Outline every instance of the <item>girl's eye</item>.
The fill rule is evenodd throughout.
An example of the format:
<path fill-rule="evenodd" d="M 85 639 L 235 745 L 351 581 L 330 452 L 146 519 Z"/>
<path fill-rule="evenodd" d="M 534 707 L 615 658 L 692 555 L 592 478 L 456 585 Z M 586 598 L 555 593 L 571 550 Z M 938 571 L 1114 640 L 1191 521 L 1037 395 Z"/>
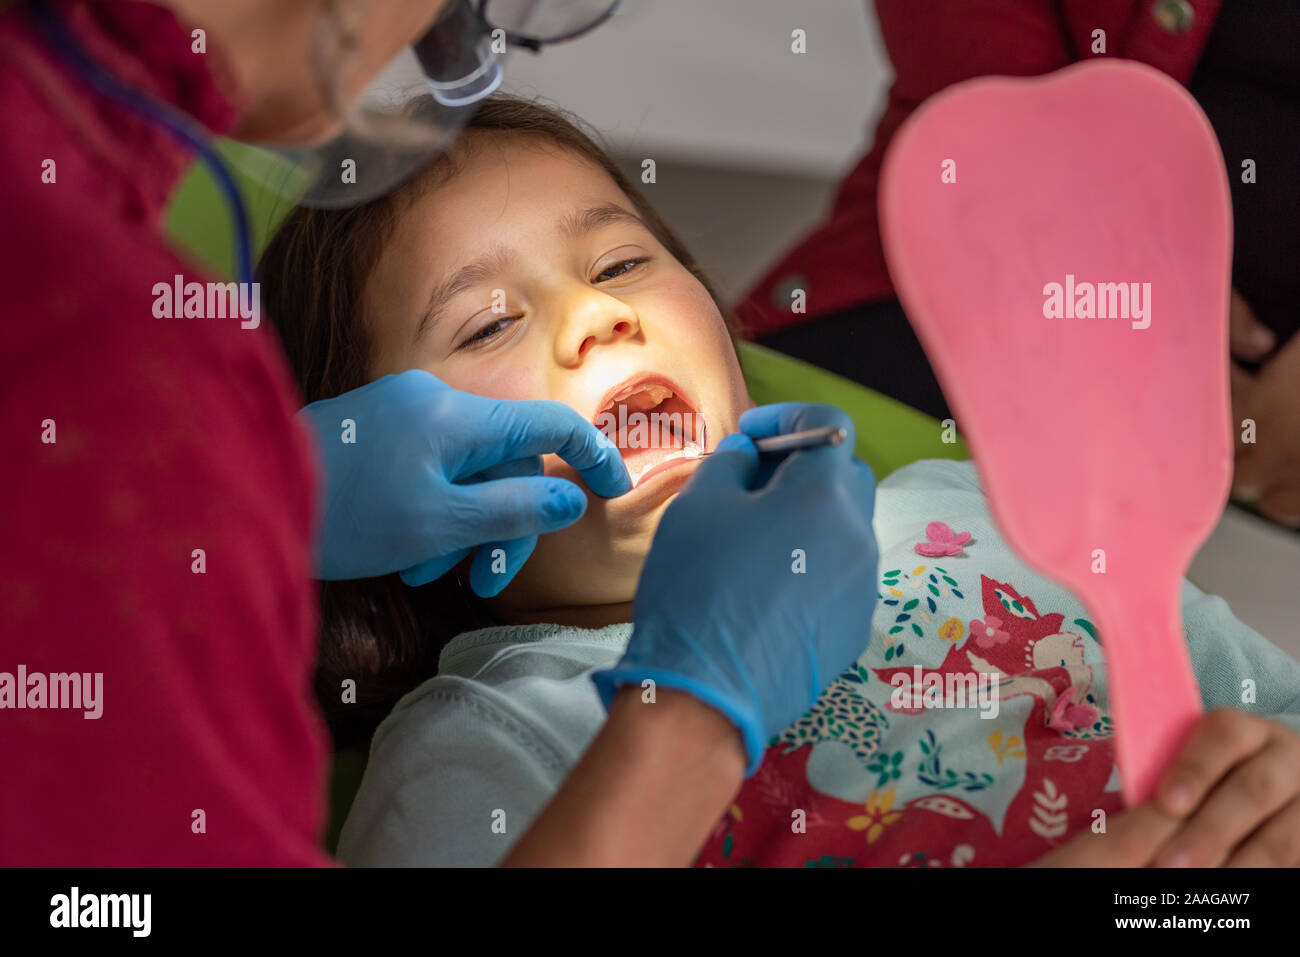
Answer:
<path fill-rule="evenodd" d="M 626 275 L 645 263 L 649 262 L 649 257 L 641 257 L 617 262 L 604 270 L 595 278 L 594 282 L 600 282 Z"/>
<path fill-rule="evenodd" d="M 460 345 L 457 349 L 471 348 L 483 344 L 496 338 L 521 317 L 502 317 L 486 324 Z"/>

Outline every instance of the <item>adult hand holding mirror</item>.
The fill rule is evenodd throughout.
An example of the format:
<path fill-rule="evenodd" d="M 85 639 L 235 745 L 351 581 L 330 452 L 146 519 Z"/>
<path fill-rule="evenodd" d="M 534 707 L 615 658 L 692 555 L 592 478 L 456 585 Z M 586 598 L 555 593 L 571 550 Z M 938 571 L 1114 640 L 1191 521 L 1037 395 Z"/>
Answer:
<path fill-rule="evenodd" d="M 1231 206 L 1223 162 L 1210 124 L 1184 89 L 1160 72 L 1132 61 L 1097 60 L 1032 79 L 982 78 L 953 86 L 925 103 L 899 131 L 883 163 L 880 206 L 886 255 L 896 288 L 972 450 L 993 513 L 1007 540 L 1028 563 L 1072 590 L 1096 617 L 1105 652 L 1125 799 L 1130 805 L 1149 798 L 1159 775 L 1201 714 L 1200 697 L 1186 647 L 1179 604 L 1182 576 L 1221 513 L 1229 488 L 1233 463 L 1228 381 L 1227 330 L 1231 252 Z"/>

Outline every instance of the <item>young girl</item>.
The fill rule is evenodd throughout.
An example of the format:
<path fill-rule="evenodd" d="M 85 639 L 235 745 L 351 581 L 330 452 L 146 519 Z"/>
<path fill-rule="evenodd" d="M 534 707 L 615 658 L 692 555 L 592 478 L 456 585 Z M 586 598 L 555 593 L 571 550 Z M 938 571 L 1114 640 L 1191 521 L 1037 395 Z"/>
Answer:
<path fill-rule="evenodd" d="M 1092 834 L 1121 805 L 1100 640 L 1085 611 L 1069 593 L 1025 568 L 1000 539 L 970 463 L 926 460 L 880 482 L 874 522 L 881 556 L 875 615 L 862 629 L 863 655 L 827 687 L 814 708 L 774 739 L 698 856 L 705 866 L 976 866 L 1119 861 Z M 708 448 L 733 430 L 749 401 L 722 310 L 687 252 L 602 150 L 560 115 L 528 102 L 498 96 L 488 101 L 451 152 L 394 196 L 344 212 L 295 211 L 262 260 L 262 288 L 308 402 L 328 398 L 390 373 L 422 368 L 457 389 L 500 398 L 561 400 L 595 421 L 619 409 L 675 411 L 705 423 Z M 590 674 L 616 665 L 630 637 L 630 604 L 658 521 L 699 460 L 662 449 L 624 451 L 636 488 L 618 500 L 593 497 L 582 521 L 541 539 L 531 559 L 500 597 L 481 603 L 454 574 L 416 591 L 391 579 L 324 585 L 320 694 L 339 741 L 361 740 L 400 695 L 371 740 L 369 766 L 340 839 L 341 860 L 360 865 L 491 865 L 501 860 L 558 789 L 606 718 Z M 1162 843 L 1160 863 L 1294 864 L 1300 823 L 1300 665 L 1234 618 L 1223 601 L 1184 583 L 1182 613 L 1206 707 L 1238 708 L 1207 717 L 1181 752 L 1186 816 Z M 338 704 L 342 679 L 357 680 L 359 704 Z M 581 481 L 560 460 L 548 456 L 546 472 Z M 700 529 L 701 561 L 708 561 L 708 528 Z"/>

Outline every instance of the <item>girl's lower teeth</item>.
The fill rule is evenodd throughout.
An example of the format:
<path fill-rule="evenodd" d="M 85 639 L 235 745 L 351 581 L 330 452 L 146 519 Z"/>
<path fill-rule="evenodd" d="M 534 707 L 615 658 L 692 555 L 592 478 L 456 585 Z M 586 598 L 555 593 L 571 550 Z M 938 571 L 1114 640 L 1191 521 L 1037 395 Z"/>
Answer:
<path fill-rule="evenodd" d="M 675 450 L 657 461 L 643 465 L 634 472 L 632 476 L 634 486 L 651 470 L 668 461 L 680 458 L 699 458 L 702 453 L 701 446 L 694 442 L 687 442 L 683 448 Z"/>

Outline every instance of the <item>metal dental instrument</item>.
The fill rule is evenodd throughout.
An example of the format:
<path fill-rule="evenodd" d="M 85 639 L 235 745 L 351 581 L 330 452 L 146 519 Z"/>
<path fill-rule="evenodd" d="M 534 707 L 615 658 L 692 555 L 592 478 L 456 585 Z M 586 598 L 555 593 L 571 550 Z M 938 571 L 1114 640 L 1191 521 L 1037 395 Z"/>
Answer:
<path fill-rule="evenodd" d="M 827 445 L 838 445 L 844 442 L 847 437 L 847 430 L 841 427 L 828 426 L 794 432 L 782 435 L 757 439 L 753 442 L 760 454 L 778 454 Z M 713 454 L 713 450 L 701 452 L 701 457 Z"/>

